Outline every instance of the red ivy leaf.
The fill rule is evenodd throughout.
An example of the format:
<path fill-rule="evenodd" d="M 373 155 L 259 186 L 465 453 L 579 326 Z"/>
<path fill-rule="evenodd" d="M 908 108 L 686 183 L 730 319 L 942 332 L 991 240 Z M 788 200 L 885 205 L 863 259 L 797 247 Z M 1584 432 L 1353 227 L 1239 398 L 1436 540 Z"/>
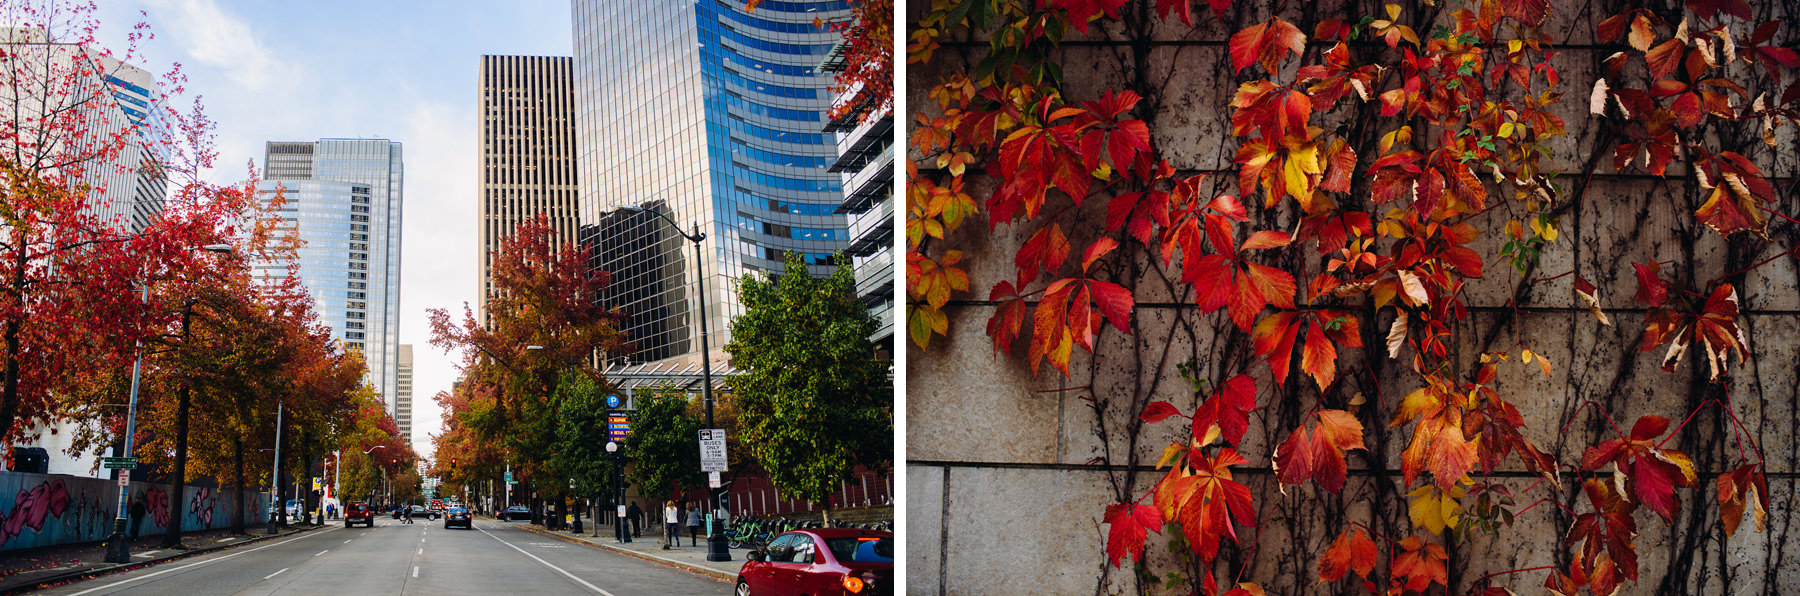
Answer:
<path fill-rule="evenodd" d="M 1342 490 L 1347 471 L 1344 450 L 1363 448 L 1362 425 L 1352 414 L 1341 410 L 1320 410 L 1318 414 L 1319 421 L 1316 429 L 1309 433 L 1304 426 L 1298 427 L 1276 451 L 1275 462 L 1280 481 L 1285 484 L 1299 484 L 1310 478 L 1318 482 L 1321 488 L 1334 493 Z"/>
<path fill-rule="evenodd" d="M 1344 577 L 1347 572 L 1352 570 L 1366 579 L 1373 570 L 1378 558 L 1378 550 L 1376 544 L 1359 529 L 1352 528 L 1338 536 L 1320 559 L 1319 566 L 1321 580 L 1327 582 L 1334 582 Z"/>
<path fill-rule="evenodd" d="M 1212 429 L 1215 425 L 1224 439 L 1234 445 L 1240 442 L 1248 427 L 1248 413 L 1255 408 L 1256 382 L 1247 375 L 1240 374 L 1225 382 L 1218 392 L 1197 408 L 1193 418 L 1192 439 L 1202 445 L 1208 444 Z"/>
<path fill-rule="evenodd" d="M 1163 520 L 1161 513 L 1156 507 L 1147 505 L 1116 503 L 1107 507 L 1104 520 L 1110 526 L 1106 548 L 1110 563 L 1117 568 L 1125 560 L 1135 561 L 1141 559 L 1145 546 L 1145 541 L 1149 532 L 1160 533 Z"/>
<path fill-rule="evenodd" d="M 1229 49 L 1235 73 L 1254 63 L 1260 63 L 1267 73 L 1277 73 L 1277 63 L 1290 51 L 1298 55 L 1305 51 L 1306 36 L 1296 27 L 1281 18 L 1272 18 L 1267 21 L 1248 27 L 1232 36 L 1229 43 Z"/>
<path fill-rule="evenodd" d="M 1157 401 L 1149 403 L 1140 415 L 1140 419 L 1147 423 L 1156 423 L 1175 415 L 1179 414 L 1178 410 L 1171 404 L 1165 401 Z"/>

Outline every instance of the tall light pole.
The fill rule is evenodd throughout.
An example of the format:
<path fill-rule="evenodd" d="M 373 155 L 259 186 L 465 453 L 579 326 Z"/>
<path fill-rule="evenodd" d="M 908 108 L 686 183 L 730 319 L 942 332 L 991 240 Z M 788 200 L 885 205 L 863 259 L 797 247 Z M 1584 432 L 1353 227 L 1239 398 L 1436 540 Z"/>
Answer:
<path fill-rule="evenodd" d="M 282 422 L 284 411 L 284 404 L 278 403 L 277 432 L 271 483 L 271 505 L 275 508 L 266 532 L 271 535 L 279 534 L 279 524 L 286 522 L 285 511 L 285 503 L 281 503 L 279 490 L 280 482 L 280 450 L 281 446 Z"/>
<path fill-rule="evenodd" d="M 120 489 L 114 524 L 114 531 L 107 541 L 108 549 L 105 561 L 115 563 L 131 563 L 129 540 L 125 537 L 130 494 L 129 475 L 132 469 L 120 469 L 118 473 L 120 480 Z M 127 422 L 123 445 L 122 458 L 129 462 L 133 456 L 133 441 L 143 353 L 143 343 L 140 338 L 135 345 L 136 354 L 129 397 Z M 233 249 L 229 244 L 212 244 L 200 248 L 216 254 L 230 253 Z M 149 286 L 146 282 L 141 289 L 140 299 L 147 304 L 148 300 Z M 177 495 L 174 500 L 179 501 L 185 497 Z"/>
<path fill-rule="evenodd" d="M 617 541 L 623 543 L 631 542 L 631 530 L 627 525 L 625 497 L 622 476 L 622 465 L 619 451 L 620 445 L 615 441 L 609 441 L 605 446 L 606 451 L 613 455 L 613 471 L 615 478 L 615 490 L 619 496 L 616 506 L 617 512 L 616 516 L 615 531 Z"/>
<path fill-rule="evenodd" d="M 363 451 L 363 455 L 367 456 L 376 450 L 384 449 L 387 447 L 384 445 L 378 445 Z M 385 484 L 385 471 L 383 468 L 383 478 Z M 374 461 L 371 458 L 370 461 Z"/>
<path fill-rule="evenodd" d="M 706 428 L 715 429 L 709 338 L 706 301 L 704 258 L 700 243 L 707 237 L 695 223 L 693 235 L 683 232 L 678 224 L 667 213 L 638 206 L 626 206 L 619 209 L 628 213 L 652 212 L 669 224 L 677 233 L 693 244 L 696 261 L 697 281 L 703 372 L 703 385 L 702 389 L 706 418 Z M 717 525 L 708 524 L 709 531 L 707 561 L 731 561 L 727 537 L 715 530 Z M 709 517 L 719 511 L 717 491 L 709 488 Z"/>

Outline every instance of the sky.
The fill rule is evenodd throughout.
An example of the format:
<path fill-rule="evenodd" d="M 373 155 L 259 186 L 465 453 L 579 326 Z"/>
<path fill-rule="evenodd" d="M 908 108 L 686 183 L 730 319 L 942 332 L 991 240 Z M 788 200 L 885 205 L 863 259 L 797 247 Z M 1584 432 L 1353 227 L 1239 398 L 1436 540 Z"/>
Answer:
<path fill-rule="evenodd" d="M 177 63 L 187 78 L 185 98 L 198 97 L 217 127 L 218 166 L 209 180 L 225 185 L 243 180 L 250 160 L 260 169 L 266 141 L 309 141 L 324 138 L 382 138 L 403 143 L 405 176 L 402 234 L 400 343 L 414 345 L 413 447 L 423 457 L 431 456 L 430 434 L 441 431 L 441 411 L 431 398 L 456 380 L 458 357 L 430 346 L 427 308 L 446 308 L 460 318 L 464 304 L 477 301 L 477 73 L 480 55 L 571 55 L 569 0 L 434 1 L 108 0 L 100 3 L 100 43 L 121 52 L 132 26 L 142 19 L 155 37 L 143 44 L 136 65 L 161 74 Z"/>

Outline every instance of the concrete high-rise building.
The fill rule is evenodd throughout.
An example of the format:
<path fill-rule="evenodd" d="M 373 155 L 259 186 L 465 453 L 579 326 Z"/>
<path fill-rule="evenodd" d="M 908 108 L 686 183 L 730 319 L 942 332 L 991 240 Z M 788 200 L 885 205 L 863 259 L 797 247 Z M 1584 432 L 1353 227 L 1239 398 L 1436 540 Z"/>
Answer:
<path fill-rule="evenodd" d="M 298 235 L 305 243 L 297 258 L 299 279 L 314 299 L 317 313 L 346 348 L 363 352 L 369 369 L 367 379 L 382 397 L 390 415 L 397 415 L 399 356 L 398 330 L 399 320 L 403 185 L 402 144 L 382 139 L 325 139 L 301 142 L 269 142 L 266 147 L 265 178 L 258 191 L 269 195 L 284 187 L 287 201 L 280 212 L 285 233 Z M 256 271 L 266 277 L 286 276 L 285 265 L 257 264 Z"/>
<path fill-rule="evenodd" d="M 870 314 L 880 323 L 872 339 L 882 349 L 893 350 L 896 273 L 893 258 L 894 120 L 891 108 L 880 108 L 881 99 L 859 95 L 860 88 L 844 90 L 836 99 L 836 105 L 850 107 L 825 127 L 825 132 L 836 134 L 839 156 L 829 169 L 844 176 L 844 199 L 836 211 L 850 216 L 850 243 L 845 252 L 853 259 L 858 294 L 869 306 Z M 842 72 L 847 65 L 844 51 L 845 45 L 839 44 L 823 61 L 820 68 L 827 72 Z"/>
<path fill-rule="evenodd" d="M 481 316 L 486 317 L 485 302 L 493 289 L 489 269 L 494 251 L 519 223 L 545 213 L 562 242 L 576 241 L 576 177 L 574 149 L 574 99 L 571 75 L 572 57 L 482 55 L 479 71 L 480 225 L 478 298 Z"/>
<path fill-rule="evenodd" d="M 718 350 L 729 340 L 728 322 L 743 311 L 732 280 L 760 272 L 781 270 L 786 252 L 802 252 L 816 275 L 828 274 L 832 255 L 849 246 L 848 218 L 835 212 L 844 199 L 841 177 L 828 169 L 838 158 L 834 137 L 821 131 L 829 123 L 832 77 L 817 68 L 839 35 L 813 23 L 848 18 L 846 1 L 770 0 L 748 13 L 739 2 L 668 2 L 660 0 L 573 0 L 572 9 L 581 235 L 596 267 L 613 273 L 613 286 L 603 300 L 630 315 L 624 329 L 636 347 L 633 361 L 657 361 L 679 356 L 698 356 L 698 298 L 706 296 L 711 348 Z M 654 214 L 618 211 L 633 205 L 667 212 L 687 233 L 704 232 L 703 263 L 695 262 L 691 245 Z"/>
<path fill-rule="evenodd" d="M 403 442 L 410 444 L 413 438 L 412 426 L 413 420 L 413 344 L 400 344 L 398 348 L 395 402 L 395 419 L 401 434 Z"/>
<path fill-rule="evenodd" d="M 80 162 L 80 173 L 69 184 L 89 188 L 88 211 L 118 233 L 138 233 L 161 216 L 167 194 L 167 180 L 164 171 L 174 133 L 162 104 L 161 87 L 152 73 L 78 45 L 51 42 L 43 28 L 0 28 L 0 47 L 5 49 L 0 61 L 8 71 L 8 84 L 0 86 L 0 104 L 13 117 L 3 132 L 16 143 L 53 149 L 41 160 L 56 161 L 73 158 Z M 116 154 L 101 155 L 100 146 L 116 145 Z"/>

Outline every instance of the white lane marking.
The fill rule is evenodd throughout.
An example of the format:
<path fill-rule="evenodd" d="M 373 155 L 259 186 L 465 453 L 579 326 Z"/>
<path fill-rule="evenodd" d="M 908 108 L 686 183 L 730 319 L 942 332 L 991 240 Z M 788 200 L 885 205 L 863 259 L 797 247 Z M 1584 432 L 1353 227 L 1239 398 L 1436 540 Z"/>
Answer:
<path fill-rule="evenodd" d="M 603 596 L 616 596 L 611 593 L 599 588 L 567 571 L 548 562 L 484 530 L 479 530 L 483 533 L 541 564 L 562 574 L 572 580 Z"/>
<path fill-rule="evenodd" d="M 412 576 L 413 578 L 417 578 L 419 575 L 419 569 L 418 565 L 413 567 Z"/>
<path fill-rule="evenodd" d="M 345 540 L 344 543 L 347 544 L 351 542 L 351 540 Z"/>
<path fill-rule="evenodd" d="M 279 574 L 288 570 L 288 568 L 284 568 L 280 570 L 269 575 L 262 579 L 267 580 Z"/>
<path fill-rule="evenodd" d="M 329 549 L 320 552 L 315 554 L 314 557 L 320 556 L 329 552 Z"/>
<path fill-rule="evenodd" d="M 422 555 L 423 553 L 423 549 L 421 548 L 418 549 L 418 554 Z"/>
<path fill-rule="evenodd" d="M 422 537 L 420 542 L 423 543 L 425 542 L 425 539 L 423 538 Z"/>
<path fill-rule="evenodd" d="M 306 537 L 300 536 L 220 557 L 151 573 L 144 575 L 93 588 L 76 593 L 70 596 L 81 596 L 98 591 L 115 587 L 161 575 L 163 574 L 218 562 L 246 554 L 282 545 Z"/>

